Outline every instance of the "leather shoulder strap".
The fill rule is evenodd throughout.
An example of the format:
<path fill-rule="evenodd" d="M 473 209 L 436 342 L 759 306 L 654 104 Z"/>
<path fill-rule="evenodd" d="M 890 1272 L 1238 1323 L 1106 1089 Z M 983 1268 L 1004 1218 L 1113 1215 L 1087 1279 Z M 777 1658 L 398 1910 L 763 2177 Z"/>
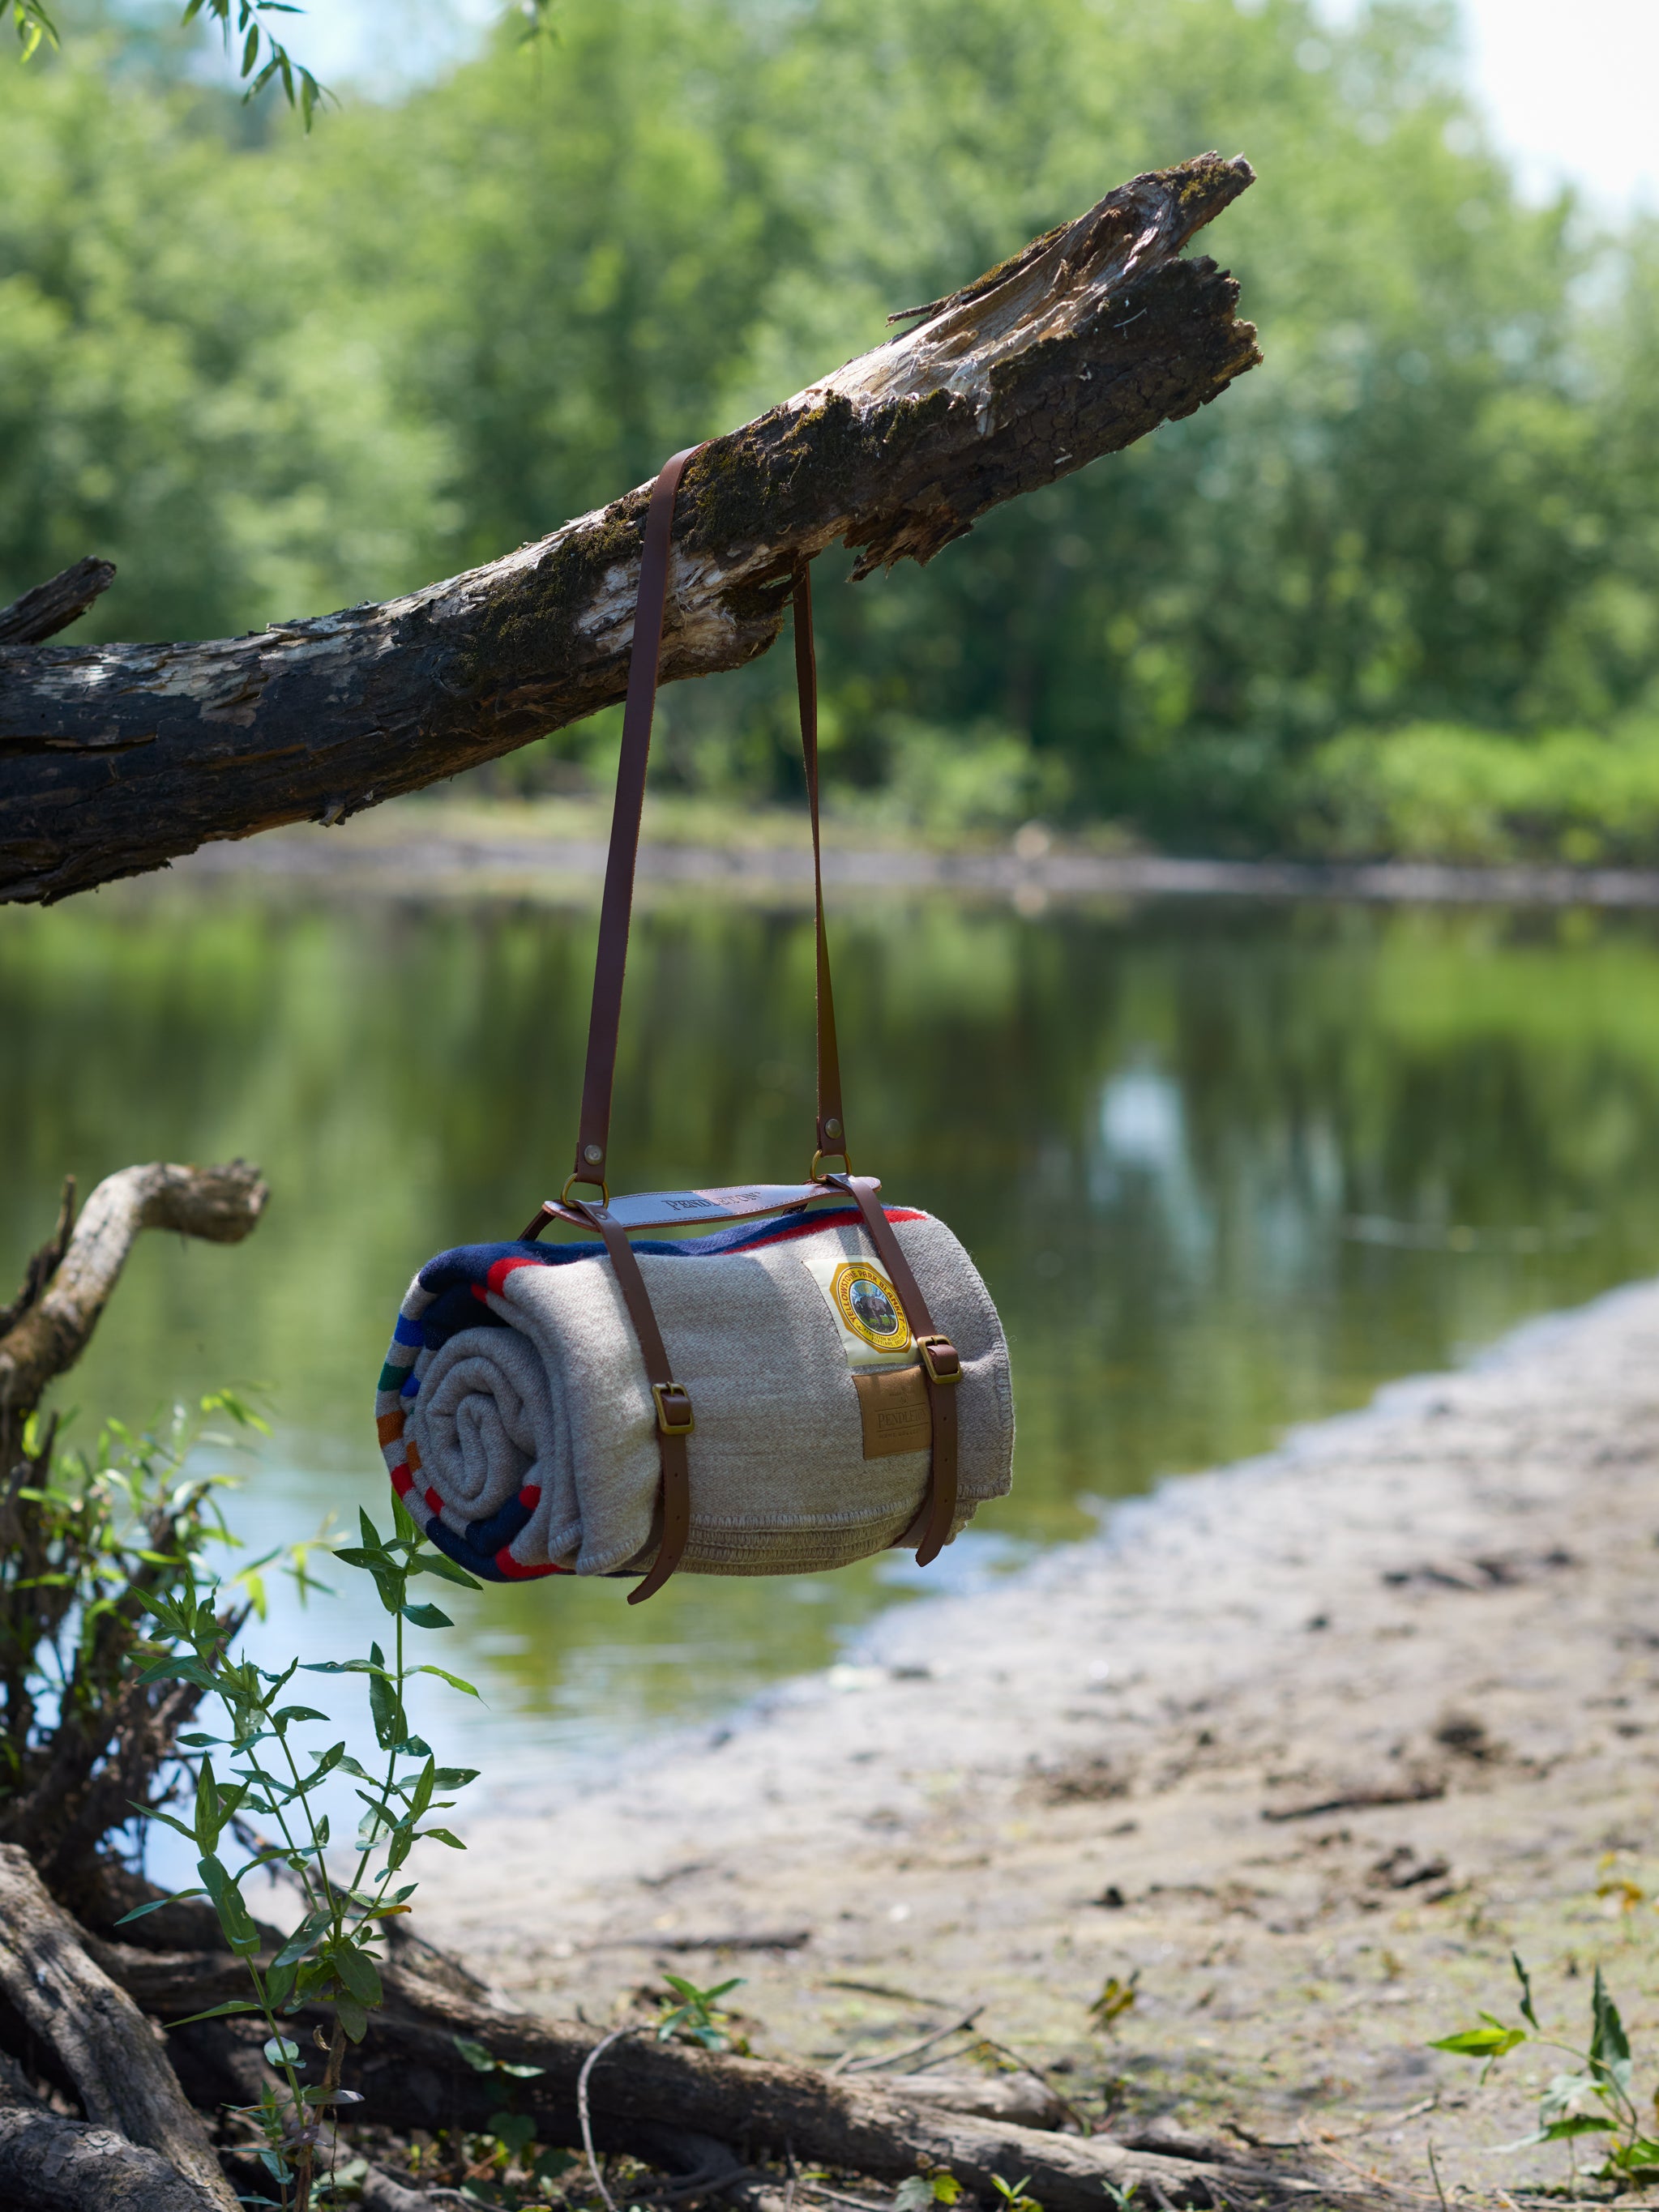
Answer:
<path fill-rule="evenodd" d="M 665 609 L 671 535 L 675 501 L 685 467 L 702 447 L 678 452 L 665 465 L 653 487 L 646 522 L 612 825 L 602 903 L 580 1125 L 572 1179 L 605 1187 L 608 1181 L 608 1137 L 636 860 Z"/>
<path fill-rule="evenodd" d="M 811 819 L 815 893 L 817 1024 L 817 1098 L 816 1151 L 811 1171 L 816 1176 L 825 1157 L 840 1156 L 848 1165 L 823 888 L 817 690 L 810 569 L 801 569 L 793 589 L 793 635 L 804 765 Z"/>
<path fill-rule="evenodd" d="M 579 1130 L 570 1182 L 596 1185 L 609 1194 L 609 1133 L 633 892 L 665 616 L 674 507 L 684 473 L 701 446 L 678 453 L 665 464 L 652 490 L 646 522 L 612 826 L 602 903 Z M 817 1106 L 813 1176 L 827 1158 L 848 1156 L 823 889 L 816 670 L 809 573 L 800 570 L 793 594 L 795 659 L 804 761 L 812 836 L 816 933 Z"/>

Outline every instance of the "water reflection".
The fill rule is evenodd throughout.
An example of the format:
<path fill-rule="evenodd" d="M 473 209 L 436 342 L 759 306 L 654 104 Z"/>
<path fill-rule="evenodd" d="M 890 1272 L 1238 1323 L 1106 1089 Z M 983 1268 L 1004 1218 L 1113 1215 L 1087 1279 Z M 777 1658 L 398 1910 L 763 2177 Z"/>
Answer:
<path fill-rule="evenodd" d="M 1659 962 L 1646 921 L 1217 907 L 1018 915 L 933 901 L 847 913 L 836 921 L 854 1153 L 899 1197 L 939 1210 L 972 1247 L 1004 1311 L 1014 1352 L 1020 1431 L 1014 1495 L 983 1515 L 948 1567 L 964 1585 L 1091 1524 L 1082 1503 L 1260 1448 L 1288 1423 L 1358 1402 L 1384 1376 L 1453 1359 L 1522 1316 L 1652 1270 L 1659 1252 Z M 256 1240 L 240 1251 L 148 1241 L 65 1400 L 141 1418 L 161 1397 L 230 1380 L 268 1385 L 280 1432 L 237 1512 L 260 1543 L 383 1498 L 368 1408 L 392 1310 L 414 1267 L 445 1244 L 512 1231 L 563 1170 L 575 1107 L 594 924 L 587 913 L 288 906 L 161 890 L 0 915 L 0 1138 L 9 1170 L 0 1199 L 0 1248 L 15 1261 L 49 1227 L 57 1182 L 149 1157 L 258 1158 L 276 1194 Z M 613 1152 L 632 1187 L 800 1174 L 810 1150 L 811 936 L 805 920 L 703 899 L 647 916 L 633 951 Z M 461 1624 L 492 1703 L 484 1733 L 516 1747 L 593 1746 L 658 1718 L 712 1711 L 775 1674 L 829 1660 L 848 1628 L 928 1580 L 895 1562 L 801 1583 L 682 1581 L 634 1614 L 614 1584 L 495 1590 Z M 304 1632 L 319 1656 L 350 1648 L 349 1608 L 326 1608 Z"/>

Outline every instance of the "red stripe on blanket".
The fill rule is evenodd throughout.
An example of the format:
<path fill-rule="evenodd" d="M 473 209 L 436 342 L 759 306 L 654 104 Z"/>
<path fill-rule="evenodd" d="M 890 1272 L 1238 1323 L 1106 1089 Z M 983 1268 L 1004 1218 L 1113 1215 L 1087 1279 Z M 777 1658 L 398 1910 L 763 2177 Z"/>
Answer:
<path fill-rule="evenodd" d="M 395 1492 L 400 1498 L 406 1498 L 413 1485 L 411 1477 L 406 1467 L 400 1465 L 391 1469 L 391 1480 Z"/>
<path fill-rule="evenodd" d="M 520 1492 L 519 1502 L 526 1510 L 533 1511 L 539 1503 L 542 1494 L 541 1486 L 534 1485 L 525 1485 Z"/>
<path fill-rule="evenodd" d="M 494 1564 L 505 1578 L 514 1580 L 539 1578 L 569 1571 L 554 1565 L 524 1565 L 512 1556 L 509 1547 L 503 1546 L 495 1555 Z"/>

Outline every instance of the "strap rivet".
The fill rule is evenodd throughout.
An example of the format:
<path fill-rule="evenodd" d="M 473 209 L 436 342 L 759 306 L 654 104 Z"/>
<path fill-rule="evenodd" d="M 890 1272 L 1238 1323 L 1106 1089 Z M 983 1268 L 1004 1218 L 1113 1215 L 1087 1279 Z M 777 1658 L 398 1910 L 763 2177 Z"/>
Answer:
<path fill-rule="evenodd" d="M 824 1134 L 831 1139 L 838 1139 L 842 1133 L 842 1123 L 838 1119 L 830 1118 L 824 1124 Z"/>
<path fill-rule="evenodd" d="M 603 1158 L 603 1148 L 597 1144 L 590 1144 L 584 1147 L 583 1155 L 584 1160 L 590 1164 L 598 1164 Z"/>

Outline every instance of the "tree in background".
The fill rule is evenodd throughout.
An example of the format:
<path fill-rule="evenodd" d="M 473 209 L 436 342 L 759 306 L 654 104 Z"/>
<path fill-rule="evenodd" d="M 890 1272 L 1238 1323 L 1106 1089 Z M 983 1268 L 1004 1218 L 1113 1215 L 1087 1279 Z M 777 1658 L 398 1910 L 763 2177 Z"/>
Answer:
<path fill-rule="evenodd" d="M 1120 817 L 1171 844 L 1409 844 L 1377 763 L 1452 773 L 1437 739 L 1392 754 L 1375 737 L 1406 726 L 1467 726 L 1539 770 L 1538 732 L 1644 727 L 1654 708 L 1659 426 L 1648 370 L 1659 266 L 1651 227 L 1598 236 L 1571 206 L 1522 204 L 1461 88 L 1451 9 L 1419 0 L 1377 0 L 1339 33 L 1302 0 L 564 0 L 536 58 L 507 30 L 480 58 L 395 104 L 349 103 L 307 140 L 191 85 L 165 49 L 138 67 L 110 39 L 0 77 L 15 188 L 0 210 L 0 595 L 94 546 L 123 563 L 121 585 L 89 619 L 123 632 L 213 634 L 396 589 L 496 552 L 647 476 L 672 447 L 723 428 L 873 341 L 888 311 L 929 298 L 1125 174 L 1210 144 L 1248 147 L 1261 176 L 1227 243 L 1260 319 L 1269 365 L 1229 403 L 991 518 L 926 571 L 821 597 L 829 766 L 844 796 L 966 827 L 1043 813 Z M 688 787 L 749 797 L 788 787 L 786 672 L 765 662 L 720 692 L 665 702 L 665 772 Z M 1659 773 L 1642 765 L 1633 839 L 1655 836 Z M 1492 799 L 1500 848 L 1526 810 Z M 580 730 L 552 742 L 578 762 L 599 741 Z"/>

